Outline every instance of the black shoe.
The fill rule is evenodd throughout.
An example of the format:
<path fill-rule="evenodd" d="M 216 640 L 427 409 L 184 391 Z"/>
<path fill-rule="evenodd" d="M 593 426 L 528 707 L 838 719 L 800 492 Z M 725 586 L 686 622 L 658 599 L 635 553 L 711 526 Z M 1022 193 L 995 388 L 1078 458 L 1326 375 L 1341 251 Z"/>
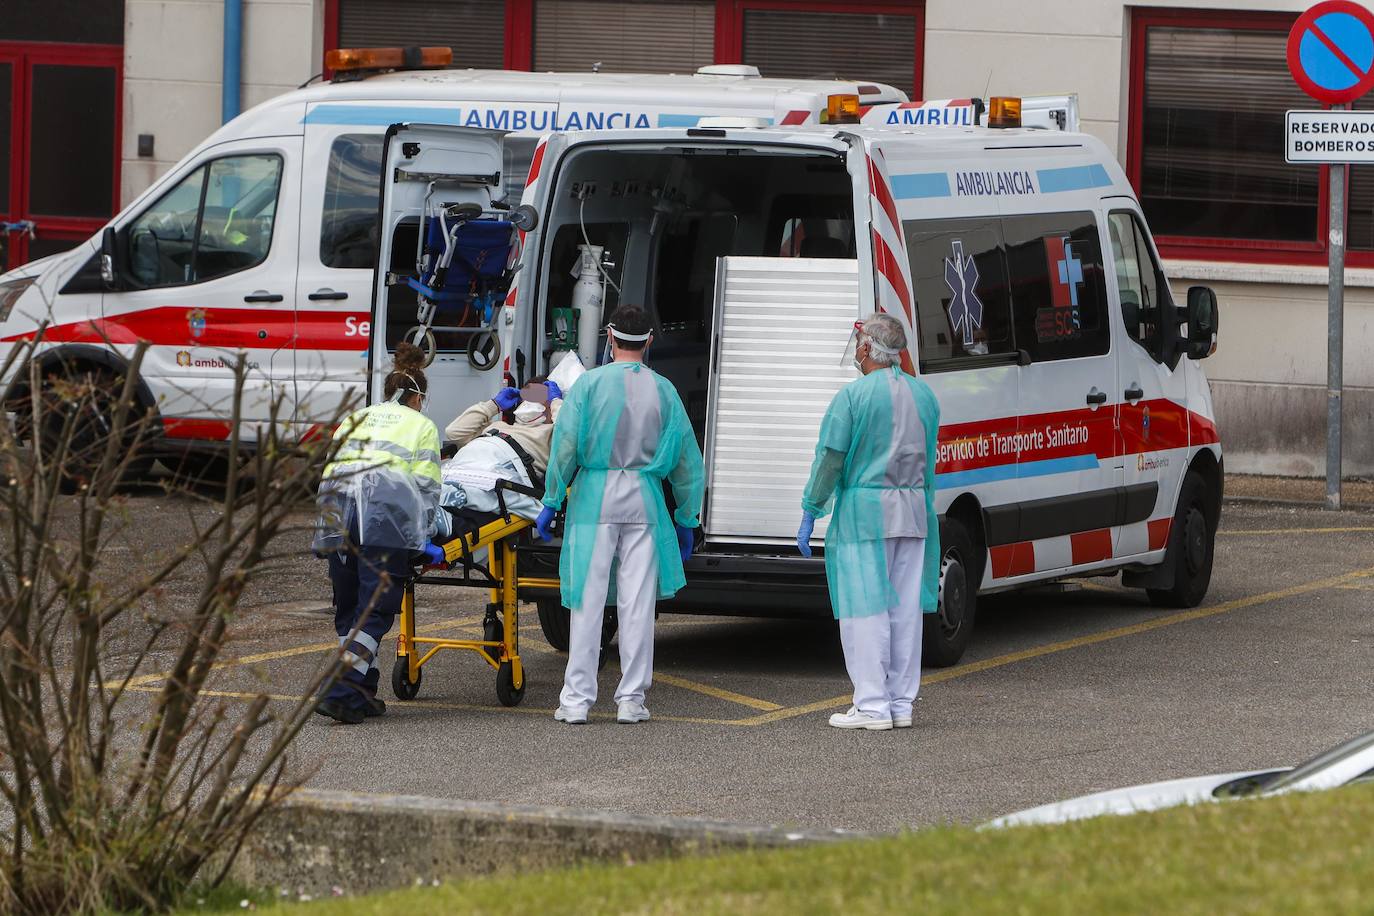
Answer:
<path fill-rule="evenodd" d="M 358 724 L 363 721 L 365 714 L 363 708 L 346 707 L 336 701 L 324 700 L 318 703 L 315 709 L 315 713 L 328 717 L 345 724 Z"/>
<path fill-rule="evenodd" d="M 367 700 L 362 710 L 364 717 L 378 717 L 386 714 L 386 703 L 380 698 L 374 697 Z"/>

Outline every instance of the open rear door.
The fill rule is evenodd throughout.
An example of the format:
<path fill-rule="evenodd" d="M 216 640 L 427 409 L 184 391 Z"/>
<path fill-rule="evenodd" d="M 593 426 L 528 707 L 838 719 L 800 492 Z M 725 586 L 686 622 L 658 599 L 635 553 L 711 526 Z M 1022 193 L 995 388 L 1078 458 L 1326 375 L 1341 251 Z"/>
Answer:
<path fill-rule="evenodd" d="M 369 357 L 369 403 L 379 402 L 397 343 L 410 335 L 419 322 L 420 297 L 410 280 L 421 278 L 429 223 L 444 212 L 440 226 L 450 229 L 462 218 L 474 231 L 462 240 L 448 274 L 448 296 L 439 298 L 432 321 L 436 355 L 427 370 L 430 394 L 425 412 L 442 429 L 462 410 L 500 388 L 501 360 L 495 357 L 488 368 L 478 368 L 469 357 L 469 342 L 492 325 L 506 296 L 509 277 L 492 276 L 494 266 L 506 266 L 511 249 L 502 246 L 505 235 L 517 238 L 513 225 L 504 235 L 501 225 L 509 213 L 493 205 L 502 195 L 503 131 L 420 124 L 395 124 L 388 130 L 383 150 L 379 258 L 373 287 L 371 342 Z M 476 205 L 462 212 L 462 205 Z"/>
<path fill-rule="evenodd" d="M 857 261 L 844 259 L 729 257 L 718 259 L 706 450 L 708 498 L 704 522 L 706 536 L 715 543 L 786 544 L 794 539 L 821 421 L 834 393 L 858 375 L 842 358 L 861 305 Z M 827 519 L 816 526 L 815 543 L 822 541 Z"/>

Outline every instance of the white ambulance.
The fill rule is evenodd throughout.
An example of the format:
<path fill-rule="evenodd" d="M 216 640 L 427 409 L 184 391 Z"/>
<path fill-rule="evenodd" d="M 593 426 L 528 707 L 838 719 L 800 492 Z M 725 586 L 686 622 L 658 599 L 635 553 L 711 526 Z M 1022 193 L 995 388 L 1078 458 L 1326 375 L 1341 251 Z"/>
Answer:
<path fill-rule="evenodd" d="M 703 115 L 734 115 L 792 124 L 813 123 L 835 111 L 875 110 L 907 101 L 901 91 L 875 83 L 761 78 L 755 67 L 711 66 L 689 75 L 531 73 L 420 68 L 444 65 L 448 49 L 334 51 L 335 80 L 281 95 L 227 123 L 141 194 L 96 237 L 69 252 L 34 262 L 0 277 L 0 363 L 12 346 L 48 322 L 39 358 L 44 378 L 94 375 L 114 386 L 137 340 L 151 343 L 143 364 L 141 405 L 160 420 L 164 458 L 193 465 L 216 461 L 229 434 L 235 359 L 245 353 L 250 374 L 243 416 L 250 427 L 266 419 L 274 398 L 283 398 L 281 418 L 304 432 L 321 416 L 330 416 L 343 397 L 364 391 L 372 324 L 369 305 L 377 243 L 377 206 L 383 133 L 396 121 L 425 121 L 507 134 L 498 158 L 482 164 L 491 199 L 517 201 L 539 134 L 579 128 L 659 129 L 694 125 Z M 454 389 L 454 403 L 489 395 L 500 382 L 499 372 L 478 370 L 467 354 L 489 319 L 473 308 L 456 316 L 441 311 L 438 360 L 465 382 Z M 25 367 L 17 366 L 3 382 L 10 411 L 27 396 Z M 416 296 L 409 294 L 410 317 L 391 312 L 384 336 L 390 345 L 415 322 Z"/>
<path fill-rule="evenodd" d="M 722 118 L 687 129 L 589 132 L 547 136 L 535 152 L 523 202 L 537 214 L 501 321 L 506 368 L 519 381 L 545 371 L 570 348 L 595 361 L 603 345 L 599 316 L 569 314 L 572 304 L 608 310 L 625 301 L 648 307 L 656 328 L 649 364 L 675 383 L 693 419 L 708 464 L 703 546 L 688 564 L 688 586 L 675 604 L 687 611 L 768 615 L 825 612 L 824 566 L 797 556 L 794 539 L 820 419 L 833 394 L 856 375 L 841 359 L 855 319 L 881 309 L 910 330 L 904 366 L 929 381 L 943 407 L 936 481 L 943 556 L 939 620 L 926 624 L 926 655 L 934 665 L 956 662 L 972 634 L 977 594 L 1069 577 L 1117 572 L 1161 605 L 1194 606 L 1208 590 L 1222 491 L 1222 457 L 1208 385 L 1199 362 L 1215 349 L 1218 315 L 1211 289 L 1192 287 L 1185 308 L 1174 303 L 1137 198 L 1108 148 L 1088 135 L 1017 129 L 1014 100 L 992 100 L 988 127 L 742 126 Z M 481 204 L 480 192 L 458 180 L 478 157 L 500 162 L 500 138 L 413 123 L 392 128 L 384 156 L 382 262 L 413 245 L 414 223 L 435 205 Z M 566 615 L 553 595 L 532 593 L 551 642 L 566 642 Z M 395 278 L 379 274 L 373 321 L 389 326 Z M 445 392 L 462 374 L 442 361 L 431 368 L 431 391 Z M 374 387 L 386 365 L 374 352 Z"/>

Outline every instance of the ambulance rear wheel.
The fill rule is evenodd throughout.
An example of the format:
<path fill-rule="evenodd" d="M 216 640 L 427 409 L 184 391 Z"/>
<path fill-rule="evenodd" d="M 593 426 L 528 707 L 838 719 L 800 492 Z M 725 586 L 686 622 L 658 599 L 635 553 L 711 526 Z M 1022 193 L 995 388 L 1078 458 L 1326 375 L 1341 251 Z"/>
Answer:
<path fill-rule="evenodd" d="M 525 691 L 525 684 L 523 680 L 518 690 L 514 685 L 514 667 L 512 662 L 506 661 L 501 663 L 497 671 L 496 691 L 498 699 L 503 706 L 510 707 L 516 706 L 522 701 Z"/>
<path fill-rule="evenodd" d="M 414 699 L 419 693 L 423 675 L 423 670 L 417 671 L 414 682 L 409 679 L 409 669 L 408 656 L 397 656 L 393 664 L 392 675 L 392 686 L 395 696 L 399 699 L 405 701 Z"/>
<path fill-rule="evenodd" d="M 926 615 L 923 625 L 923 661 L 937 667 L 947 667 L 958 663 L 970 640 L 975 622 L 977 595 L 982 566 L 973 538 L 963 522 L 956 518 L 945 518 L 940 524 L 941 557 L 938 607 L 936 614 Z"/>
<path fill-rule="evenodd" d="M 1152 604 L 1159 607 L 1190 608 L 1199 605 L 1207 593 L 1213 566 L 1216 523 L 1209 511 L 1205 480 L 1198 474 L 1190 471 L 1184 478 L 1177 509 L 1170 528 L 1166 563 L 1172 564 L 1175 579 L 1170 587 L 1146 589 Z"/>
<path fill-rule="evenodd" d="M 562 605 L 558 598 L 541 598 L 536 601 L 537 610 L 544 637 L 551 647 L 560 652 L 568 652 L 570 637 L 570 611 Z"/>

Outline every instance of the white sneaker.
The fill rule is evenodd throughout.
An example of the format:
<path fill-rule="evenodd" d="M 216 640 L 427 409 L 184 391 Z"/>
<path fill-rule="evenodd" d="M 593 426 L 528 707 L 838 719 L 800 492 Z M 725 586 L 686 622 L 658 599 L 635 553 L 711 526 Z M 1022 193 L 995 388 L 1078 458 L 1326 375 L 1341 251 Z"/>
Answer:
<path fill-rule="evenodd" d="M 568 709 L 560 705 L 554 715 L 555 720 L 569 724 L 586 724 L 587 720 L 587 712 L 584 710 L 574 710 Z"/>
<path fill-rule="evenodd" d="M 650 713 L 642 703 L 634 701 L 623 701 L 618 706 L 617 721 L 622 724 L 633 724 L 650 720 Z"/>
<path fill-rule="evenodd" d="M 846 713 L 835 713 L 829 719 L 829 726 L 844 729 L 884 730 L 892 730 L 894 723 L 890 717 L 881 717 L 860 713 L 855 707 L 851 707 Z"/>
<path fill-rule="evenodd" d="M 893 716 L 892 723 L 894 728 L 909 728 L 913 727 L 913 716 L 910 714 L 904 716 L 896 715 Z"/>

